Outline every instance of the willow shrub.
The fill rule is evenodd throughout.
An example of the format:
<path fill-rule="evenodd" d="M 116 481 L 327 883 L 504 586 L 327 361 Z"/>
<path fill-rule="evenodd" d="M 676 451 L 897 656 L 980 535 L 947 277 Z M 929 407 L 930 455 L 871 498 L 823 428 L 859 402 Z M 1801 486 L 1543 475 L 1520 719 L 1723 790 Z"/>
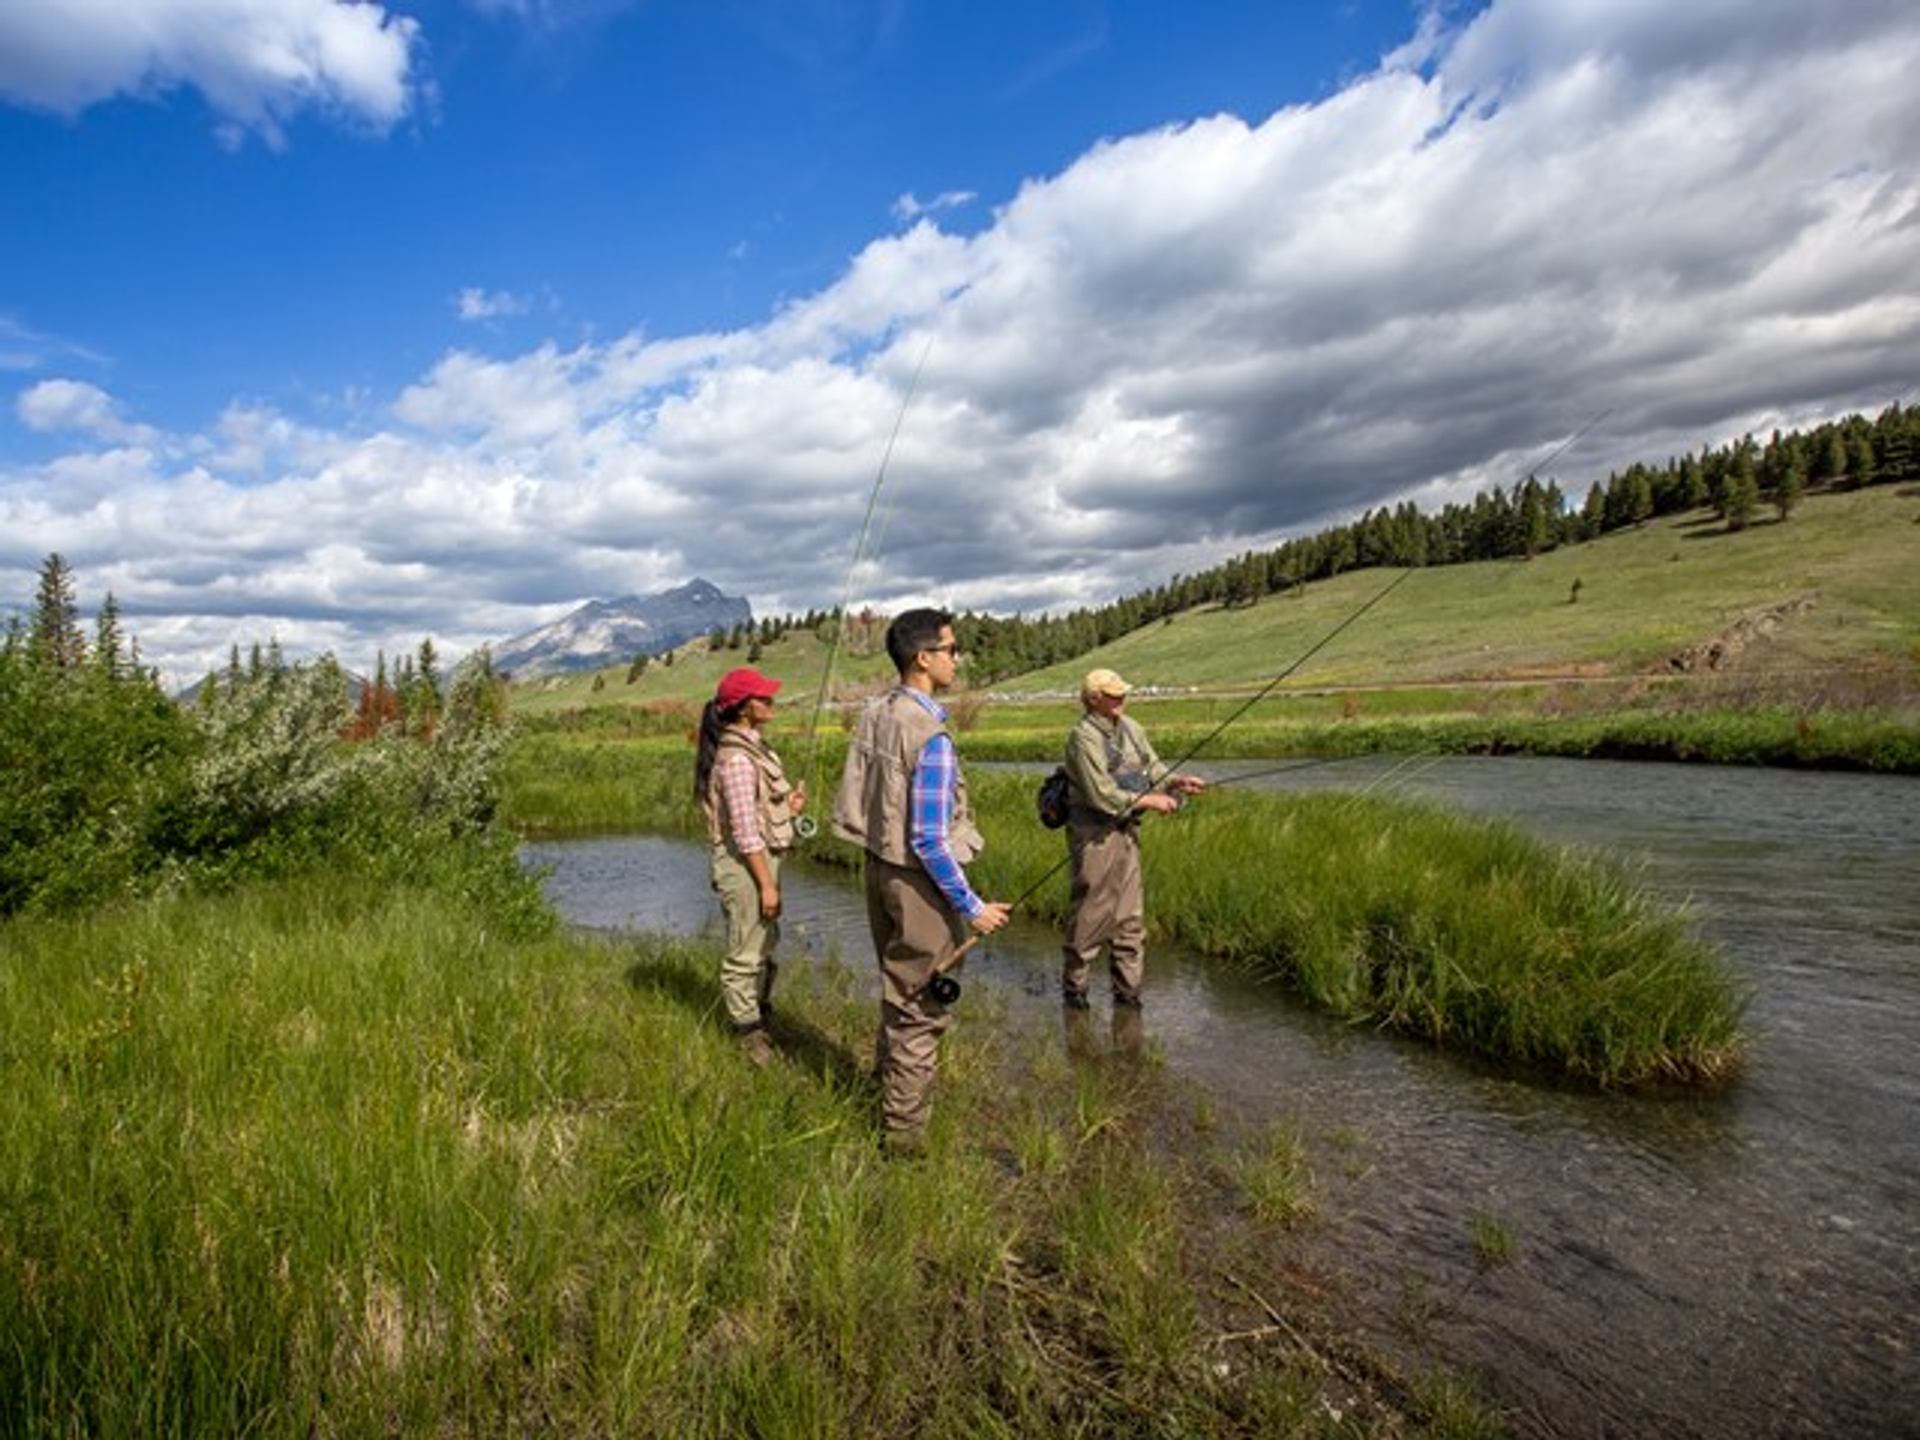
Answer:
<path fill-rule="evenodd" d="M 0 655 L 0 753 L 9 782 L 0 789 L 0 916 L 25 911 L 70 911 L 162 890 L 297 873 L 317 867 L 351 868 L 368 877 L 434 879 L 503 920 L 537 929 L 551 921 L 533 883 L 517 870 L 506 834 L 495 826 L 496 767 L 507 736 L 484 656 L 457 667 L 443 718 L 431 737 L 389 731 L 355 743 L 340 738 L 348 717 L 346 678 L 332 662 L 271 667 L 215 684 L 190 711 L 181 709 L 142 676 L 54 670 L 10 651 Z"/>

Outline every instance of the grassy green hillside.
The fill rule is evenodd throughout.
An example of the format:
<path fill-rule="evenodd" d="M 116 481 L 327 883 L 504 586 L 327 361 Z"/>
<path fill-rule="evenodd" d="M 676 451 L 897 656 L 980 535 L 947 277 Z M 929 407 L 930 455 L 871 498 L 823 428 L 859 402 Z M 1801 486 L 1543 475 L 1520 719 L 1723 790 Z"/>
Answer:
<path fill-rule="evenodd" d="M 747 648 L 710 650 L 704 638 L 675 651 L 671 666 L 656 659 L 632 685 L 626 683 L 628 664 L 573 675 L 517 682 L 512 689 L 515 714 L 538 715 L 598 705 L 643 705 L 678 701 L 699 703 L 710 697 L 721 674 L 747 662 Z M 754 666 L 787 686 L 780 697 L 788 707 L 810 711 L 818 693 L 828 647 L 811 632 L 796 630 L 767 645 Z M 836 691 L 882 680 L 893 673 L 883 654 L 842 652 L 835 665 Z"/>
<path fill-rule="evenodd" d="M 1920 488 L 1909 486 L 1811 496 L 1791 519 L 1732 534 L 1705 512 L 1668 519 L 1531 559 L 1420 569 L 1319 652 L 1212 753 L 1245 755 L 1344 754 L 1376 750 L 1501 751 L 1920 771 Z M 1244 695 L 1281 672 L 1396 580 L 1402 572 L 1368 569 L 1239 608 L 1198 607 L 1059 665 L 991 683 L 996 702 L 958 711 L 974 753 L 1029 760 L 1052 755 L 1076 708 L 1071 698 L 1085 669 L 1110 665 L 1137 683 L 1199 698 L 1153 700 L 1153 722 L 1164 747 L 1178 754 L 1239 704 L 1207 695 Z M 533 721 L 637 734 L 685 732 L 689 710 L 746 651 L 709 652 L 700 641 L 627 686 L 625 668 L 514 687 L 516 712 Z M 807 730 L 827 648 L 811 633 L 795 633 L 767 648 L 758 664 L 790 686 L 776 737 L 791 743 Z M 836 694 L 851 695 L 888 677 L 884 656 L 843 654 L 836 670 Z M 1716 643 L 1727 649 L 1712 665 L 1703 656 Z"/>
<path fill-rule="evenodd" d="M 1814 496 L 1786 523 L 1763 523 L 1735 535 L 1703 512 L 1663 520 L 1526 561 L 1487 562 L 1420 571 L 1297 674 L 1297 684 L 1375 685 L 1448 680 L 1480 681 L 1558 675 L 1622 675 L 1664 668 L 1667 658 L 1773 612 L 1778 626 L 1731 661 L 1734 672 L 1888 663 L 1912 673 L 1920 663 L 1920 492 L 1906 487 Z M 1204 607 L 1124 637 L 1090 655 L 1004 682 L 997 689 L 1019 692 L 1072 689 L 1089 666 L 1110 665 L 1138 684 L 1207 687 L 1256 683 L 1280 671 L 1391 580 L 1395 572 L 1364 570 L 1238 610 Z"/>

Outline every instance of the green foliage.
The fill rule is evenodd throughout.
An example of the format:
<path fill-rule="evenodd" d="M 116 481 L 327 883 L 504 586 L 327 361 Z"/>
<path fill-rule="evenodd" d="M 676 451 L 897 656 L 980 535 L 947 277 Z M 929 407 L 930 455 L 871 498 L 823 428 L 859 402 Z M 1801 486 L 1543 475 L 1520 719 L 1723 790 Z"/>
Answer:
<path fill-rule="evenodd" d="M 59 652 L 14 642 L 0 650 L 0 771 L 8 780 L 0 789 L 0 916 L 37 904 L 60 907 L 131 893 L 150 878 L 189 775 L 195 743 L 189 720 L 144 676 L 112 674 L 99 665 L 73 669 L 50 661 Z"/>
<path fill-rule="evenodd" d="M 928 1435 L 1271 1435 L 1360 1437 L 1409 1433 L 1387 1404 L 1324 1417 L 1285 1344 L 1237 1345 L 1230 1373 L 1202 1320 L 1217 1282 L 1188 1253 L 1207 1194 L 1162 1155 L 1145 1075 L 1063 1077 L 1059 1056 L 1004 1054 L 978 1011 L 949 1038 L 929 1157 L 908 1167 L 881 1158 L 859 1072 L 870 1052 L 872 1005 L 846 972 L 816 966 L 786 991 L 773 1034 L 785 1057 L 766 1072 L 747 1067 L 712 1016 L 717 952 L 656 941 L 515 940 L 445 891 L 319 872 L 218 897 L 169 897 L 86 917 L 0 921 L 0 1435 L 68 1435 Z M 1059 1100 L 1077 1087 L 1080 1123 Z"/>
<path fill-rule="evenodd" d="M 185 883 L 230 883 L 249 874 L 292 874 L 315 865 L 350 864 L 373 876 L 436 875 L 496 908 L 503 923 L 536 928 L 551 921 L 531 881 L 520 875 L 503 840 L 492 835 L 495 766 L 506 740 L 504 701 L 484 651 L 458 667 L 443 722 L 430 735 L 385 731 L 359 744 L 341 739 L 349 718 L 344 675 L 330 659 L 288 668 L 275 647 L 242 668 L 236 648 L 224 681 L 207 686 L 191 713 L 173 704 L 138 667 L 118 662 L 117 620 L 104 610 L 93 664 L 13 633 L 0 655 L 0 763 L 11 782 L 0 790 L 0 916 L 27 910 L 63 910 Z"/>

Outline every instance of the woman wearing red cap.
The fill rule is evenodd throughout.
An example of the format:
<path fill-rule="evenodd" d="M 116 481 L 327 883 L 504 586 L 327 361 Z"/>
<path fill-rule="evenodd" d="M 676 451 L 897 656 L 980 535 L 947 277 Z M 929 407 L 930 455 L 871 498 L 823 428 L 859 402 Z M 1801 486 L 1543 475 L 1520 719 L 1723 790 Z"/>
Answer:
<path fill-rule="evenodd" d="M 781 858 L 794 842 L 793 818 L 805 808 L 804 788 L 789 785 L 778 757 L 759 732 L 772 715 L 780 683 L 747 666 L 725 674 L 701 717 L 695 792 L 707 821 L 712 886 L 720 898 L 727 925 L 727 953 L 721 968 L 721 987 L 729 1018 L 750 1061 L 761 1066 L 773 1058 L 765 1023 L 777 967 L 773 959 L 781 904 L 778 877 Z"/>

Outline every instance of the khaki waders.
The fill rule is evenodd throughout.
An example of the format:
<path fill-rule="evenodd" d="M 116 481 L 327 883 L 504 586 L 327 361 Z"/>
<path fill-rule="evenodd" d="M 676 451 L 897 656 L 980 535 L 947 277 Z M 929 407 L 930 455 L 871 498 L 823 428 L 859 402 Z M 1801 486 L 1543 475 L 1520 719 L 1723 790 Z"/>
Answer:
<path fill-rule="evenodd" d="M 745 1031 L 761 1025 L 779 968 L 773 958 L 779 937 L 779 923 L 762 918 L 757 882 L 743 861 L 724 848 L 710 850 L 711 887 L 719 895 L 726 924 L 726 952 L 721 965 L 721 990 L 728 1018 L 736 1030 Z M 782 857 L 774 852 L 763 852 L 776 886 Z"/>
<path fill-rule="evenodd" d="M 1139 1004 L 1144 977 L 1145 948 L 1143 875 L 1137 821 L 1118 825 L 1080 806 L 1069 817 L 1068 832 L 1072 872 L 1071 914 L 1063 947 L 1063 991 L 1069 996 L 1085 996 L 1103 947 L 1107 953 L 1114 1000 L 1122 1005 Z"/>
<path fill-rule="evenodd" d="M 921 992 L 937 965 L 960 944 L 965 929 L 923 868 L 894 865 L 869 853 L 866 863 L 865 890 L 869 923 L 882 979 L 881 1016 L 875 1067 L 882 1086 L 882 1126 L 891 1135 L 920 1133 L 928 1122 L 940 1039 L 953 1018 L 947 1008 Z"/>

